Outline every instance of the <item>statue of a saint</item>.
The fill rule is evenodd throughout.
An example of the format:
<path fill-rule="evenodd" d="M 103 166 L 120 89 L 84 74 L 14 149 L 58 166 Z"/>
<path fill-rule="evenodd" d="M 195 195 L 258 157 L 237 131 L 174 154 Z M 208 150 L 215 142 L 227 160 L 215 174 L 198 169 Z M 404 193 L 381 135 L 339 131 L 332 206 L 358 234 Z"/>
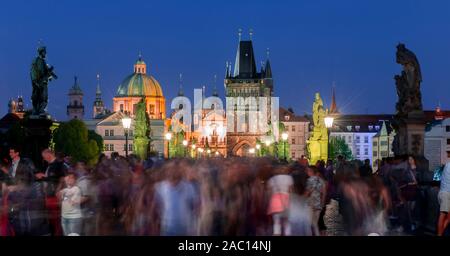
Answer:
<path fill-rule="evenodd" d="M 315 93 L 315 100 L 313 104 L 313 126 L 314 124 L 313 133 L 311 139 L 312 140 L 319 140 L 323 137 L 327 137 L 327 130 L 325 126 L 324 119 L 328 112 L 324 109 L 323 105 L 323 101 L 321 98 L 319 93 Z"/>
<path fill-rule="evenodd" d="M 397 114 L 400 117 L 407 117 L 409 113 L 416 111 L 422 111 L 422 101 L 421 97 L 420 84 L 422 80 L 420 66 L 416 57 L 414 53 L 407 49 L 404 44 L 399 44 L 397 47 L 396 59 L 397 63 L 403 65 L 403 70 L 400 75 L 395 76 L 398 99 L 396 106 Z"/>
<path fill-rule="evenodd" d="M 33 61 L 31 67 L 31 72 L 30 72 L 32 84 L 32 101 L 33 109 L 32 114 L 36 116 L 45 117 L 46 115 L 46 109 L 48 101 L 48 82 L 53 79 L 57 79 L 57 77 L 53 71 L 53 67 L 47 64 L 45 59 L 46 57 L 46 47 L 41 45 L 38 49 L 38 55 Z"/>

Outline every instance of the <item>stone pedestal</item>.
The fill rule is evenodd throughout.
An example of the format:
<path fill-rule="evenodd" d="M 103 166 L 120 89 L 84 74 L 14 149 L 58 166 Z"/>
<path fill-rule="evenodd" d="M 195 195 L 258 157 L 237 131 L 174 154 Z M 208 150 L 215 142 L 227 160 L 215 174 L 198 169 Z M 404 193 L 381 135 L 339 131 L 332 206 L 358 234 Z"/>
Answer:
<path fill-rule="evenodd" d="M 328 156 L 328 141 L 326 140 L 312 140 L 308 142 L 308 149 L 310 154 L 310 158 L 309 160 L 310 164 L 311 164 L 315 165 L 318 160 L 322 160 L 326 161 Z"/>
<path fill-rule="evenodd" d="M 424 156 L 424 147 L 425 125 L 425 118 L 423 112 L 414 112 L 409 114 L 407 118 L 398 118 L 396 121 L 396 135 L 394 141 L 394 154 L 397 156 L 408 155 L 412 155 L 416 158 L 418 167 L 420 167 L 428 169 L 428 161 Z"/>
<path fill-rule="evenodd" d="M 37 118 L 32 116 L 24 121 L 25 135 L 25 145 L 22 145 L 23 149 L 23 156 L 30 158 L 38 169 L 42 170 L 43 162 L 41 154 L 42 150 L 48 148 L 51 138 L 51 132 L 50 128 L 54 122 L 48 118 Z"/>

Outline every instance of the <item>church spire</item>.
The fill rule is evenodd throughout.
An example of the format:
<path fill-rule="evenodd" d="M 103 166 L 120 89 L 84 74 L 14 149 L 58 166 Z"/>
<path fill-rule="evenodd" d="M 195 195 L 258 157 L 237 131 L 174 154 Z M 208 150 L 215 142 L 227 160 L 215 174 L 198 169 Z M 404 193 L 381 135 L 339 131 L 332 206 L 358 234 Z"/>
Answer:
<path fill-rule="evenodd" d="M 332 92 L 332 100 L 330 108 L 330 113 L 334 114 L 339 113 L 339 111 L 337 107 L 335 96 L 335 84 L 333 81 Z"/>
<path fill-rule="evenodd" d="M 96 75 L 97 81 L 96 94 L 96 98 L 99 99 L 101 99 L 101 95 L 100 82 L 100 75 L 98 74 Z"/>
<path fill-rule="evenodd" d="M 219 95 L 218 96 L 217 85 L 217 76 L 215 73 L 214 78 L 214 84 L 212 96 L 218 97 Z"/>
<path fill-rule="evenodd" d="M 178 96 L 184 96 L 183 87 L 182 73 L 180 73 L 179 76 L 179 87 Z"/>
<path fill-rule="evenodd" d="M 270 78 L 271 80 L 272 76 L 272 72 L 270 63 L 269 58 L 269 56 L 270 52 L 268 47 L 266 50 L 266 56 L 265 73 L 265 78 Z"/>

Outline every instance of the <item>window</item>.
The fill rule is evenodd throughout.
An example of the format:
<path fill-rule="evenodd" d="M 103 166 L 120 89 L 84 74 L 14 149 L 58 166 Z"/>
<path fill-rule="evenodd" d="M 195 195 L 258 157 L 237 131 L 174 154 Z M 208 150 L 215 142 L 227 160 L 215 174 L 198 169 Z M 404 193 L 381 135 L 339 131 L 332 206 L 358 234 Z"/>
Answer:
<path fill-rule="evenodd" d="M 352 130 L 352 126 L 347 126 L 347 130 L 350 131 Z"/>
<path fill-rule="evenodd" d="M 446 126 L 446 132 L 450 132 L 450 126 Z"/>
<path fill-rule="evenodd" d="M 377 151 L 373 151 L 373 157 L 377 157 L 378 156 L 378 152 Z"/>
<path fill-rule="evenodd" d="M 360 130 L 360 126 L 355 126 L 356 131 L 359 131 Z"/>
<path fill-rule="evenodd" d="M 381 142 L 380 140 L 380 146 L 387 146 L 388 144 L 386 140 L 382 140 Z"/>
<path fill-rule="evenodd" d="M 109 130 L 105 130 L 105 137 L 108 137 L 109 135 Z"/>
<path fill-rule="evenodd" d="M 352 143 L 352 136 L 348 136 L 348 142 L 351 143 Z"/>
<path fill-rule="evenodd" d="M 285 127 L 286 132 L 287 131 L 289 131 L 289 126 L 287 124 Z"/>
<path fill-rule="evenodd" d="M 110 130 L 109 134 L 110 132 L 110 136 L 114 136 L 114 130 Z"/>
<path fill-rule="evenodd" d="M 377 141 L 373 141 L 373 145 L 374 147 L 378 146 L 378 142 Z"/>
<path fill-rule="evenodd" d="M 128 132 L 128 136 L 133 136 L 133 130 L 130 129 Z"/>
<path fill-rule="evenodd" d="M 129 149 L 127 150 L 132 151 L 133 151 L 133 144 L 130 144 L 128 145 Z"/>
<path fill-rule="evenodd" d="M 376 125 L 375 128 L 377 131 L 380 130 L 380 126 L 378 125 Z"/>
<path fill-rule="evenodd" d="M 295 144 L 295 138 L 293 138 L 292 137 L 291 144 Z"/>
<path fill-rule="evenodd" d="M 104 151 L 109 151 L 109 144 L 104 144 Z"/>
<path fill-rule="evenodd" d="M 368 143 L 369 141 L 369 140 L 368 136 L 365 136 L 364 139 L 364 143 Z"/>
<path fill-rule="evenodd" d="M 292 125 L 292 130 L 290 131 L 295 132 L 295 125 Z"/>
<path fill-rule="evenodd" d="M 291 155 L 292 159 L 293 158 L 297 157 L 295 156 L 295 152 L 292 152 Z"/>
<path fill-rule="evenodd" d="M 371 131 L 373 130 L 373 125 L 369 125 L 368 127 L 370 132 Z"/>
<path fill-rule="evenodd" d="M 289 121 L 290 117 L 289 115 L 285 115 L 284 117 L 286 121 Z"/>
<path fill-rule="evenodd" d="M 356 136 L 356 140 L 355 141 L 356 143 L 360 143 L 360 136 Z"/>
<path fill-rule="evenodd" d="M 137 104 L 133 104 L 133 115 L 137 114 L 136 113 L 137 108 Z"/>
<path fill-rule="evenodd" d="M 360 148 L 357 148 L 356 151 L 356 155 L 359 156 L 360 154 Z"/>
<path fill-rule="evenodd" d="M 388 157 L 388 152 L 386 151 L 381 151 L 381 157 Z"/>
<path fill-rule="evenodd" d="M 447 145 L 450 145 L 450 139 L 447 139 Z"/>
<path fill-rule="evenodd" d="M 114 144 L 110 144 L 110 151 L 114 151 Z"/>
<path fill-rule="evenodd" d="M 364 155 L 368 156 L 369 155 L 368 148 L 364 148 Z"/>
<path fill-rule="evenodd" d="M 156 114 L 155 113 L 155 105 L 151 104 L 149 106 L 149 113 L 152 115 Z"/>
<path fill-rule="evenodd" d="M 120 112 L 123 112 L 124 110 L 124 105 L 122 104 L 120 104 Z"/>
<path fill-rule="evenodd" d="M 450 158 L 450 151 L 447 151 L 447 158 Z"/>

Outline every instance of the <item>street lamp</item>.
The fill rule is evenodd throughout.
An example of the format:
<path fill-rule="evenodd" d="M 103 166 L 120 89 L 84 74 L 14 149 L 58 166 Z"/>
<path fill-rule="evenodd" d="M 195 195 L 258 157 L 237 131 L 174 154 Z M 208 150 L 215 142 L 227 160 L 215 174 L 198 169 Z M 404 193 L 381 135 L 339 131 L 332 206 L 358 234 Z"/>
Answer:
<path fill-rule="evenodd" d="M 127 116 L 121 119 L 125 134 L 125 138 L 126 142 L 125 143 L 125 147 L 126 157 L 128 157 L 128 130 L 130 129 L 131 123 L 131 118 Z"/>
<path fill-rule="evenodd" d="M 286 150 L 286 144 L 288 137 L 288 133 L 284 132 L 282 134 L 283 146 L 284 156 L 284 160 L 287 161 Z"/>
<path fill-rule="evenodd" d="M 261 145 L 260 144 L 256 144 L 256 148 L 258 152 L 258 156 L 260 156 L 260 151 Z"/>
<path fill-rule="evenodd" d="M 334 117 L 330 115 L 329 115 L 325 117 L 324 120 L 326 128 L 332 128 L 334 120 Z"/>
<path fill-rule="evenodd" d="M 187 153 L 187 149 L 188 141 L 187 140 L 183 140 L 182 143 L 184 147 L 184 156 L 185 158 Z"/>
<path fill-rule="evenodd" d="M 328 137 L 327 154 L 328 158 L 329 158 L 330 148 L 330 130 L 333 126 L 334 118 L 332 115 L 327 115 L 326 117 L 325 115 L 324 122 L 326 127 L 328 131 Z"/>
<path fill-rule="evenodd" d="M 168 160 L 170 157 L 170 141 L 172 137 L 172 133 L 170 132 L 168 132 L 165 134 L 165 138 L 168 142 Z"/>

